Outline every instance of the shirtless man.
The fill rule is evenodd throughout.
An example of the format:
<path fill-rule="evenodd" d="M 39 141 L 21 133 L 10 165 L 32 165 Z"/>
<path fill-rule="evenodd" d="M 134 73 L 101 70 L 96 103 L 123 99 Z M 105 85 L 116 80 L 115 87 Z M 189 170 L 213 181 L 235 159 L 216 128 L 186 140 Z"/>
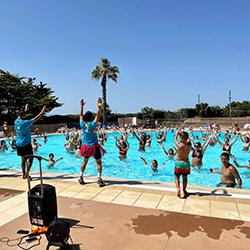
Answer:
<path fill-rule="evenodd" d="M 183 131 L 181 131 L 182 127 L 180 127 L 176 132 L 175 137 L 174 135 L 174 140 L 177 147 L 177 158 L 175 164 L 175 168 L 174 172 L 175 176 L 175 180 L 177 191 L 177 196 L 181 198 L 180 183 L 180 176 L 182 175 L 183 184 L 183 188 L 184 198 L 187 197 L 188 194 L 186 190 L 187 184 L 187 177 L 190 173 L 190 168 L 189 157 L 188 159 L 189 154 L 192 149 L 192 146 L 189 140 L 189 136 L 187 132 Z M 180 138 L 180 142 L 178 141 L 178 137 Z"/>
<path fill-rule="evenodd" d="M 237 170 L 229 161 L 229 155 L 227 152 L 223 152 L 220 157 L 221 157 L 222 166 L 220 171 L 218 170 L 210 169 L 211 174 L 212 173 L 221 174 L 221 182 L 217 185 L 219 186 L 234 187 L 236 186 L 235 179 L 237 179 L 238 184 L 238 188 L 241 188 L 242 186 L 242 181 L 239 174 Z"/>

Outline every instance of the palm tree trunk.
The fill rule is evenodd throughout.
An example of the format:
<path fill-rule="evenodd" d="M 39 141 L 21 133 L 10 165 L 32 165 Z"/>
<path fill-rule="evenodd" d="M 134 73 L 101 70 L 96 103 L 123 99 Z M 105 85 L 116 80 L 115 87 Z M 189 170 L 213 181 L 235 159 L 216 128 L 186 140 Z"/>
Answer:
<path fill-rule="evenodd" d="M 105 127 L 106 125 L 106 105 L 107 107 L 106 98 L 106 83 L 107 81 L 106 74 L 104 74 L 101 82 L 102 90 L 103 107 L 103 123 Z"/>

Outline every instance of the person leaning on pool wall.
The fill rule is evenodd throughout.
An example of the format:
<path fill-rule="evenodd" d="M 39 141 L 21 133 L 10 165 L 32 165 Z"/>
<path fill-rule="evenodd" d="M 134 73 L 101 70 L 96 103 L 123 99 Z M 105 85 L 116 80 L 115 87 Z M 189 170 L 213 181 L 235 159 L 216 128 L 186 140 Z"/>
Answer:
<path fill-rule="evenodd" d="M 238 188 L 242 188 L 242 181 L 240 176 L 237 170 L 229 161 L 229 155 L 227 152 L 223 152 L 220 157 L 221 159 L 222 164 L 221 166 L 221 170 L 218 170 L 210 169 L 210 172 L 213 174 L 221 174 L 221 182 L 216 186 L 234 187 L 236 186 L 235 179 L 237 180 L 238 184 Z"/>
<path fill-rule="evenodd" d="M 43 115 L 45 111 L 46 107 L 47 106 L 44 106 L 39 114 L 32 119 L 26 120 L 25 119 L 28 109 L 28 104 L 26 104 L 24 110 L 20 112 L 18 117 L 15 121 L 14 123 L 14 127 L 16 131 L 16 135 L 17 155 L 22 157 L 21 158 L 21 162 L 23 177 L 23 179 L 30 178 L 29 173 L 33 162 L 33 158 L 31 157 L 28 159 L 25 158 L 26 155 L 33 155 L 33 152 L 31 142 L 30 126 L 35 122 L 39 120 Z M 27 172 L 26 169 L 26 162 L 27 164 Z"/>

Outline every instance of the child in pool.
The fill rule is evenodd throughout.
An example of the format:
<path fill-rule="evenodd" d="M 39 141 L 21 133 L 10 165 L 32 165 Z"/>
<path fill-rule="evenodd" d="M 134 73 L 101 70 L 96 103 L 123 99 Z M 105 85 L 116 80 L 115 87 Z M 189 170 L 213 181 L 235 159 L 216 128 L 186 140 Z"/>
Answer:
<path fill-rule="evenodd" d="M 167 152 L 163 144 L 161 144 L 161 146 L 165 154 L 167 155 L 169 159 L 173 159 L 174 157 L 177 153 L 177 151 L 175 147 L 173 146 L 175 145 L 172 145 L 172 149 L 171 147 Z"/>
<path fill-rule="evenodd" d="M 54 154 L 52 153 L 49 154 L 49 159 L 43 158 L 42 159 L 48 162 L 49 162 L 49 167 L 53 167 L 55 164 L 57 162 L 63 159 L 63 157 L 61 157 L 56 160 L 54 160 Z"/>
<path fill-rule="evenodd" d="M 153 159 L 151 165 L 149 165 L 147 161 L 142 157 L 141 158 L 141 159 L 144 163 L 146 166 L 150 166 L 150 167 L 153 171 L 154 173 L 157 172 L 158 172 L 158 164 L 157 160 L 154 159 L 154 161 Z"/>

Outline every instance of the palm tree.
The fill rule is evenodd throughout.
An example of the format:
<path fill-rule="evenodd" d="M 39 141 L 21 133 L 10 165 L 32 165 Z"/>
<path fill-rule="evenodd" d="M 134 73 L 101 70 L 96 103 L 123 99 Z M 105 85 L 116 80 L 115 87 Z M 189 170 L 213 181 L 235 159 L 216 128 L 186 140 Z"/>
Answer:
<path fill-rule="evenodd" d="M 119 72 L 119 68 L 115 66 L 111 66 L 111 65 L 110 61 L 106 58 L 102 58 L 100 62 L 92 72 L 92 79 L 96 80 L 100 80 L 101 79 L 102 92 L 103 106 L 103 122 L 105 126 L 106 124 L 106 112 L 107 108 L 106 95 L 106 84 L 108 79 L 110 79 L 115 82 L 117 82 Z"/>

